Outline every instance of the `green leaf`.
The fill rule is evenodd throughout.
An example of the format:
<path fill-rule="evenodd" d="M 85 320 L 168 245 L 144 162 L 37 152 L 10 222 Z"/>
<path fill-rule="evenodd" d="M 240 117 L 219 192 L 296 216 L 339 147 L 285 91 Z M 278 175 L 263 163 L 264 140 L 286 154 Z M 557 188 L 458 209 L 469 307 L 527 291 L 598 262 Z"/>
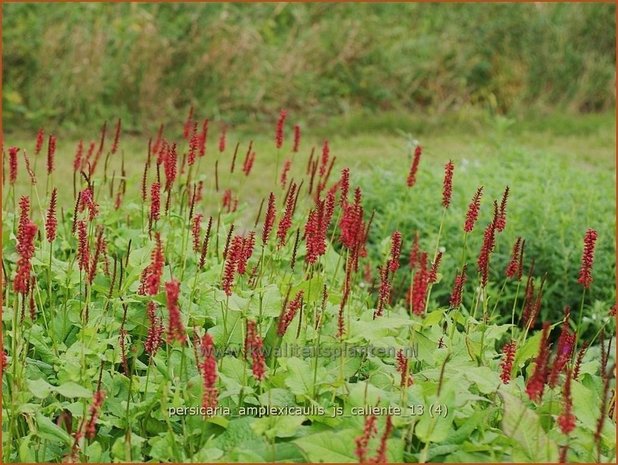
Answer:
<path fill-rule="evenodd" d="M 355 439 L 357 435 L 352 429 L 348 429 L 335 432 L 330 431 L 309 435 L 294 441 L 302 450 L 310 462 L 341 463 L 345 463 L 356 462 L 357 460 L 354 450 Z"/>
<path fill-rule="evenodd" d="M 555 442 L 548 437 L 542 427 L 537 414 L 526 406 L 523 402 L 508 392 L 499 392 L 504 401 L 504 413 L 502 427 L 505 434 L 511 438 L 514 443 L 525 455 L 529 461 L 536 462 L 556 462 L 558 459 L 558 448 Z"/>
<path fill-rule="evenodd" d="M 55 424 L 48 418 L 44 416 L 41 412 L 37 412 L 36 416 L 36 420 L 38 428 L 38 434 L 41 438 L 56 442 L 58 441 L 63 442 L 66 446 L 71 445 L 72 441 L 70 435 L 66 431 Z"/>
<path fill-rule="evenodd" d="M 71 398 L 79 397 L 82 398 L 87 398 L 92 397 L 93 393 L 89 390 L 81 386 L 74 382 L 67 382 L 59 386 L 55 389 L 58 393 L 66 397 Z"/>

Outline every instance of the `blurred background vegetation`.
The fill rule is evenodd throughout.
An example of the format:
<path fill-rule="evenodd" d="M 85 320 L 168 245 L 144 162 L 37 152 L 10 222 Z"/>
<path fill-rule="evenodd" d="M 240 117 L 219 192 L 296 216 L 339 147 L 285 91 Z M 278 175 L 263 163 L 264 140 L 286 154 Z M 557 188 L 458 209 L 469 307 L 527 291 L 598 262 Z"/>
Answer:
<path fill-rule="evenodd" d="M 484 115 L 507 115 L 524 119 L 557 111 L 573 114 L 609 111 L 615 107 L 615 4 L 174 4 L 9 4 L 4 6 L 3 27 L 4 130 L 50 127 L 50 122 L 63 129 L 99 127 L 102 121 L 121 116 L 126 129 L 140 132 L 155 125 L 184 118 L 190 104 L 230 123 L 256 127 L 267 119 L 269 125 L 281 106 L 304 116 L 305 122 L 317 127 L 352 118 L 353 124 L 338 124 L 341 130 L 387 129 L 445 118 L 465 121 L 478 110 Z"/>

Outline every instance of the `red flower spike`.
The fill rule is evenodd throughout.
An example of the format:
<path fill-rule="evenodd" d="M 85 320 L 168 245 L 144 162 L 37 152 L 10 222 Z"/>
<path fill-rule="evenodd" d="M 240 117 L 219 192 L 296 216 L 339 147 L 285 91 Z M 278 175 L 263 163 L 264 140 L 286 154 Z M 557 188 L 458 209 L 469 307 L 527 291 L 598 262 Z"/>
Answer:
<path fill-rule="evenodd" d="M 291 168 L 292 162 L 292 161 L 288 159 L 289 160 L 285 160 L 282 170 L 280 178 L 280 183 L 282 190 L 287 184 L 287 182 L 288 174 Z"/>
<path fill-rule="evenodd" d="M 563 434 L 568 435 L 572 432 L 576 425 L 576 418 L 572 411 L 572 398 L 571 391 L 572 371 L 567 368 L 566 378 L 562 392 L 563 396 L 562 403 L 562 411 L 557 420 L 559 427 Z"/>
<path fill-rule="evenodd" d="M 390 272 L 394 274 L 399 267 L 399 263 L 402 241 L 402 236 L 399 231 L 395 231 L 392 235 L 391 240 L 391 244 L 390 259 L 388 265 Z"/>
<path fill-rule="evenodd" d="M 58 191 L 55 187 L 49 200 L 49 207 L 47 210 L 47 215 L 45 219 L 45 234 L 47 238 L 47 242 L 53 242 L 56 237 L 56 229 L 58 222 L 56 219 L 56 207 Z"/>
<path fill-rule="evenodd" d="M 501 202 L 498 216 L 496 222 L 496 228 L 498 232 L 502 232 L 506 226 L 506 209 L 509 192 L 509 186 L 506 186 Z"/>
<path fill-rule="evenodd" d="M 54 160 L 56 148 L 56 138 L 54 135 L 50 135 L 48 141 L 47 165 L 47 171 L 48 175 L 51 174 L 54 169 Z"/>
<path fill-rule="evenodd" d="M 503 358 L 500 364 L 501 370 L 500 378 L 504 384 L 508 384 L 511 379 L 511 375 L 516 352 L 516 341 L 510 341 L 504 345 L 502 350 Z"/>
<path fill-rule="evenodd" d="M 452 194 L 452 182 L 454 171 L 454 163 L 450 160 L 445 166 L 445 174 L 443 182 L 442 205 L 445 208 L 449 208 L 451 202 Z"/>
<path fill-rule="evenodd" d="M 286 333 L 287 329 L 291 323 L 299 309 L 301 308 L 302 304 L 303 295 L 303 291 L 301 289 L 296 295 L 292 301 L 288 304 L 286 309 L 282 313 L 279 319 L 277 334 L 282 337 Z"/>
<path fill-rule="evenodd" d="M 466 218 L 464 226 L 464 232 L 468 233 L 472 232 L 479 215 L 481 200 L 483 192 L 483 185 L 477 189 L 477 190 L 470 203 L 466 214 Z"/>
<path fill-rule="evenodd" d="M 295 153 L 298 152 L 299 148 L 300 141 L 301 135 L 301 130 L 299 125 L 295 125 L 294 128 L 294 142 L 292 151 Z"/>
<path fill-rule="evenodd" d="M 191 227 L 193 242 L 193 250 L 197 253 L 200 249 L 201 244 L 200 240 L 201 224 L 203 216 L 202 214 L 195 214 L 192 220 L 192 227 Z"/>
<path fill-rule="evenodd" d="M 368 445 L 371 438 L 377 434 L 377 418 L 375 415 L 365 416 L 364 427 L 363 432 L 361 436 L 357 437 L 355 441 L 356 445 L 355 452 L 359 460 L 359 463 L 366 463 L 367 461 L 366 457 L 368 450 Z"/>
<path fill-rule="evenodd" d="M 280 113 L 279 118 L 277 122 L 275 134 L 275 145 L 278 150 L 282 147 L 284 136 L 283 132 L 285 120 L 287 115 L 287 111 L 282 109 Z"/>
<path fill-rule="evenodd" d="M 518 237 L 515 242 L 512 251 L 511 257 L 506 269 L 505 273 L 507 278 L 517 278 L 521 264 L 520 262 L 520 258 L 522 246 L 522 238 Z"/>
<path fill-rule="evenodd" d="M 215 347 L 211 336 L 207 333 L 205 333 L 201 341 L 201 352 L 204 358 L 201 364 L 201 369 L 203 381 L 203 390 L 202 406 L 206 409 L 214 409 L 218 403 L 218 391 L 216 387 L 217 377 L 218 379 L 217 367 L 217 363 L 215 355 Z"/>
<path fill-rule="evenodd" d="M 149 327 L 148 332 L 144 346 L 146 351 L 151 357 L 155 355 L 162 342 L 163 324 L 160 318 L 156 316 L 156 311 L 157 305 L 153 300 L 148 303 L 147 311 L 149 322 Z"/>
<path fill-rule="evenodd" d="M 247 357 L 251 356 L 252 360 L 252 372 L 254 377 L 258 382 L 263 380 L 265 376 L 265 361 L 263 351 L 263 341 L 257 331 L 256 325 L 254 321 L 247 320 L 246 336 L 245 341 L 245 356 Z"/>
<path fill-rule="evenodd" d="M 103 404 L 105 397 L 105 391 L 99 389 L 94 394 L 92 403 L 89 409 L 89 419 L 85 426 L 85 436 L 89 439 L 93 439 L 96 435 L 96 424 L 100 414 L 101 408 Z"/>
<path fill-rule="evenodd" d="M 180 282 L 176 280 L 172 280 L 165 283 L 167 309 L 169 314 L 168 333 L 167 339 L 169 343 L 176 341 L 180 342 L 181 344 L 186 342 L 186 333 L 183 325 L 181 319 L 180 309 L 178 305 L 178 301 L 180 292 Z"/>
<path fill-rule="evenodd" d="M 35 155 L 39 154 L 42 148 L 44 140 L 44 132 L 43 128 L 40 128 L 37 133 L 36 137 L 35 150 Z"/>
<path fill-rule="evenodd" d="M 119 118 L 116 125 L 114 138 L 112 148 L 110 153 L 115 154 L 118 148 L 121 130 L 121 119 Z"/>
<path fill-rule="evenodd" d="M 263 228 L 262 239 L 262 243 L 266 245 L 274 224 L 276 211 L 275 196 L 271 191 L 269 196 L 268 205 L 264 222 Z"/>
<path fill-rule="evenodd" d="M 431 268 L 428 279 L 430 284 L 434 284 L 437 280 L 437 276 L 440 264 L 443 256 L 443 252 L 438 252 L 434 261 Z"/>
<path fill-rule="evenodd" d="M 9 183 L 14 184 L 17 178 L 18 162 L 17 156 L 20 149 L 17 147 L 9 147 Z"/>
<path fill-rule="evenodd" d="M 547 376 L 548 361 L 549 355 L 549 343 L 548 339 L 550 330 L 550 323 L 546 321 L 543 325 L 543 330 L 538 354 L 535 360 L 535 367 L 532 375 L 528 380 L 525 388 L 529 398 L 533 401 L 538 402 L 541 400 Z"/>
<path fill-rule="evenodd" d="M 150 264 L 145 268 L 141 276 L 140 285 L 138 292 L 141 295 L 154 295 L 158 294 L 165 261 L 159 233 L 157 231 L 155 238 L 156 241 L 154 250 L 152 251 Z"/>
<path fill-rule="evenodd" d="M 467 279 L 467 275 L 466 273 L 467 269 L 467 265 L 464 265 L 461 272 L 456 275 L 452 292 L 450 298 L 450 308 L 458 308 L 462 302 L 463 288 L 465 284 Z"/>
<path fill-rule="evenodd" d="M 584 247 L 581 260 L 581 265 L 578 283 L 582 284 L 585 289 L 589 288 L 592 283 L 592 269 L 594 258 L 595 244 L 598 236 L 596 231 L 592 229 L 587 229 L 584 239 Z"/>
<path fill-rule="evenodd" d="M 422 152 L 422 148 L 420 145 L 416 145 L 414 152 L 413 159 L 409 173 L 407 179 L 407 187 L 413 187 L 416 182 L 416 177 L 418 170 L 420 162 Z"/>

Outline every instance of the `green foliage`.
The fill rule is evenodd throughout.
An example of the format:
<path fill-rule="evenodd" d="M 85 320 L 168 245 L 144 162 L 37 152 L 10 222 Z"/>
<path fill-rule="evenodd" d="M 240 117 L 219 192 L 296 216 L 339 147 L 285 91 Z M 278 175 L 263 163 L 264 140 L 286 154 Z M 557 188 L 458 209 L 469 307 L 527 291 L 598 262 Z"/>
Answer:
<path fill-rule="evenodd" d="M 490 266 L 494 292 L 497 296 L 505 278 L 505 271 L 515 239 L 519 236 L 525 239 L 526 273 L 533 258 L 535 263 L 534 277 L 547 277 L 541 313 L 543 319 L 554 321 L 561 319 L 564 306 L 568 305 L 578 313 L 583 289 L 577 282 L 580 267 L 584 233 L 588 227 L 599 232 L 595 257 L 594 285 L 585 298 L 593 306 L 584 316 L 584 325 L 598 329 L 608 310 L 615 302 L 615 199 L 613 193 L 615 174 L 604 169 L 571 161 L 536 150 L 523 150 L 503 139 L 494 147 L 479 146 L 479 152 L 489 150 L 489 157 L 480 153 L 471 157 L 460 157 L 456 163 L 452 204 L 446 213 L 440 244 L 445 248 L 441 271 L 441 287 L 431 294 L 439 305 L 447 305 L 451 286 L 462 258 L 463 226 L 469 202 L 479 186 L 484 186 L 481 213 L 475 229 L 466 240 L 469 276 L 476 276 L 476 262 L 483 239 L 483 231 L 493 215 L 492 200 L 500 201 L 505 185 L 510 186 L 506 230 L 499 234 Z M 423 156 L 416 186 L 406 187 L 406 178 L 411 159 L 402 154 L 400 161 L 377 165 L 374 170 L 361 172 L 355 179 L 362 185 L 368 211 L 375 211 L 374 223 L 375 233 L 370 253 L 376 257 L 384 255 L 385 240 L 393 230 L 401 230 L 404 236 L 404 251 L 409 251 L 415 232 L 419 233 L 421 247 L 432 254 L 442 214 L 441 199 L 443 168 L 430 151 Z M 496 310 L 498 316 L 509 322 L 518 284 L 509 281 L 499 297 L 500 305 Z M 519 293 L 519 303 L 523 294 L 524 282 Z"/>
<path fill-rule="evenodd" d="M 172 122 L 182 118 L 190 104 L 213 110 L 214 116 L 225 115 L 232 123 L 254 124 L 283 107 L 302 110 L 306 119 L 326 126 L 329 116 L 363 113 L 362 119 L 377 118 L 373 126 L 394 127 L 380 115 L 385 111 L 434 115 L 477 106 L 499 113 L 559 108 L 585 112 L 613 109 L 615 101 L 615 6 L 611 4 L 455 4 L 365 4 L 361 5 L 299 4 L 255 5 L 233 4 L 79 4 L 5 4 L 3 19 L 3 103 L 5 129 L 52 122 L 69 128 L 98 125 L 101 120 L 121 116 L 127 128 L 140 129 L 159 123 L 163 114 Z"/>

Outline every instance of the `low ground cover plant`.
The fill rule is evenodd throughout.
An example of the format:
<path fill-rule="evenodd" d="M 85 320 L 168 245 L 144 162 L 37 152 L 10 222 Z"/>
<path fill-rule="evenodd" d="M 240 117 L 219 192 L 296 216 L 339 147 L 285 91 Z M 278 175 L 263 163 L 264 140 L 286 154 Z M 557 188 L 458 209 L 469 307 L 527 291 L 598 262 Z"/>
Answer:
<path fill-rule="evenodd" d="M 198 117 L 191 108 L 180 135 L 161 127 L 149 140 L 143 153 L 124 153 L 121 121 L 103 127 L 96 141 L 79 141 L 74 153 L 72 176 L 56 171 L 57 137 L 40 130 L 29 147 L 6 146 L 3 209 L 3 452 L 5 461 L 319 462 L 538 461 L 615 461 L 614 308 L 592 309 L 599 279 L 594 264 L 610 260 L 598 245 L 610 240 L 597 227 L 578 230 L 577 255 L 566 264 L 569 292 L 578 292 L 577 305 L 562 305 L 560 314 L 544 312 L 545 296 L 553 284 L 548 273 L 539 273 L 537 241 L 511 229 L 527 220 L 512 218 L 520 194 L 508 183 L 496 194 L 478 186 L 468 192 L 465 212 L 453 207 L 463 168 L 449 160 L 440 171 L 440 183 L 426 203 L 413 198 L 423 178 L 436 176 L 424 159 L 422 145 L 413 145 L 405 172 L 392 179 L 409 198 L 398 211 L 366 201 L 366 194 L 349 167 L 339 165 L 327 139 L 315 144 L 284 110 L 279 114 L 274 130 L 275 164 L 260 169 L 260 147 L 251 140 L 232 140 L 226 125 Z M 253 176 L 270 176 L 267 196 L 240 196 L 237 186 Z M 435 224 L 410 229 L 406 219 L 420 217 L 427 208 L 434 212 Z M 144 157 L 140 172 L 127 172 L 124 157 Z M 454 223 L 462 236 L 461 244 L 447 242 Z M 601 319 L 595 327 L 583 323 L 593 310 Z M 389 215 L 401 217 L 400 227 L 389 229 Z M 70 208 L 57 200 L 70 191 Z M 508 256 L 496 257 L 508 239 Z M 28 181 L 18 190 L 18 178 Z"/>

